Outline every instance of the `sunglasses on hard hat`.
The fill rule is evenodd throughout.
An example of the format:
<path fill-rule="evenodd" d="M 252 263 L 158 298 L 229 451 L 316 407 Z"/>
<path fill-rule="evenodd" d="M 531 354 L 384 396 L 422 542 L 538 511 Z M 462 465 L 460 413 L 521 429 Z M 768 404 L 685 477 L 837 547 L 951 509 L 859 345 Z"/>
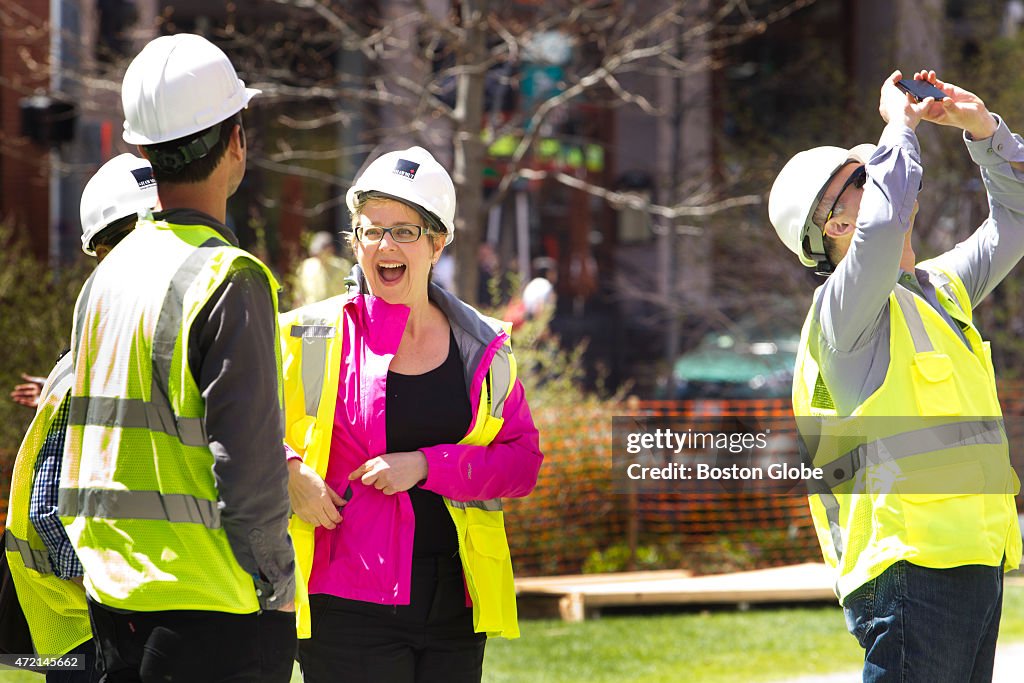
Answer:
<path fill-rule="evenodd" d="M 844 183 L 832 204 L 825 218 L 824 223 L 826 224 L 833 216 L 835 209 L 846 190 L 852 185 L 857 189 L 863 188 L 866 182 L 866 170 L 863 164 L 857 167 L 851 174 Z"/>

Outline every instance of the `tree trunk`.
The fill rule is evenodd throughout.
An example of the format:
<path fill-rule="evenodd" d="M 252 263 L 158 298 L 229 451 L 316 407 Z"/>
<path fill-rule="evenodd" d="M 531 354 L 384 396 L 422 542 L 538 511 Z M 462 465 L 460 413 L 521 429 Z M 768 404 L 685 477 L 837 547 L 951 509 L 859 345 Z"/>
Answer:
<path fill-rule="evenodd" d="M 456 108 L 456 133 L 454 139 L 454 156 L 453 173 L 457 196 L 456 237 L 454 242 L 456 265 L 456 286 L 458 296 L 469 303 L 477 305 L 478 274 L 477 253 L 485 223 L 483 212 L 483 179 L 484 148 L 481 136 L 484 100 L 485 70 L 479 67 L 485 60 L 485 22 L 489 0 L 462 0 L 461 5 L 461 16 L 465 37 L 464 51 L 458 57 L 465 70 L 458 76 Z"/>

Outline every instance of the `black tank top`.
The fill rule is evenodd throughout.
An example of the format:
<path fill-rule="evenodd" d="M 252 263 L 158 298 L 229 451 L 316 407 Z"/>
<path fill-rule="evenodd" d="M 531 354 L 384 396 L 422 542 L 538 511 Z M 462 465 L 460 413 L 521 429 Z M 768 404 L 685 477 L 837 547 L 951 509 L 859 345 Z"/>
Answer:
<path fill-rule="evenodd" d="M 467 433 L 471 419 L 471 407 L 466 387 L 465 374 L 454 335 L 450 332 L 448 357 L 440 366 L 421 375 L 405 375 L 389 371 L 387 376 L 386 405 L 386 435 L 388 453 L 414 451 L 427 446 L 458 443 Z M 440 495 L 415 486 L 408 491 L 415 515 L 414 557 L 422 557 L 442 555 L 451 556 L 458 552 L 458 542 L 454 524 Z"/>

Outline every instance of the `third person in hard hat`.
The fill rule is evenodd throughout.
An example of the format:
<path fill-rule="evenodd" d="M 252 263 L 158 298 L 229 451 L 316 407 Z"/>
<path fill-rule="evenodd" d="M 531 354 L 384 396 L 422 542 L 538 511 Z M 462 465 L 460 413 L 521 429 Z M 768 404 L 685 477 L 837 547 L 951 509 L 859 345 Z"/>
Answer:
<path fill-rule="evenodd" d="M 72 335 L 73 378 L 59 509 L 84 571 L 89 610 L 106 680 L 217 681 L 289 681 L 295 648 L 294 553 L 288 533 L 287 475 L 283 453 L 276 324 L 277 283 L 264 265 L 241 248 L 225 222 L 227 198 L 236 190 L 246 170 L 246 141 L 240 113 L 258 91 L 245 88 L 224 52 L 201 36 L 182 34 L 155 38 L 130 64 L 123 79 L 124 139 L 151 161 L 158 184 L 159 210 L 141 221 L 91 276 L 77 302 Z"/>
<path fill-rule="evenodd" d="M 292 522 L 300 573 L 308 584 L 310 605 L 300 607 L 300 645 L 300 662 L 306 683 L 352 681 L 479 683 L 486 636 L 518 637 L 512 567 L 503 523 L 501 497 L 525 497 L 534 487 L 543 457 L 511 349 L 508 324 L 486 317 L 430 281 L 432 268 L 455 234 L 455 187 L 447 171 L 424 149 L 415 147 L 382 155 L 368 166 L 346 194 L 353 226 L 348 238 L 357 262 L 352 292 L 282 315 L 287 443 L 291 450 L 289 490 L 296 515 Z"/>
<path fill-rule="evenodd" d="M 877 145 L 814 148 L 797 154 L 783 167 L 771 191 L 768 214 L 781 239 L 805 265 L 829 276 L 815 293 L 803 332 L 795 371 L 793 407 L 808 454 L 821 469 L 822 481 L 811 491 L 810 504 L 824 558 L 835 570 L 837 594 L 844 608 L 848 628 L 864 649 L 864 681 L 990 681 L 1002 606 L 1003 573 L 1020 565 L 1021 537 L 1014 497 L 1020 485 L 1011 467 L 989 348 L 973 318 L 973 310 L 1017 264 L 1024 252 L 1024 142 L 974 94 L 922 70 L 913 77 L 939 87 L 944 97 L 917 101 L 897 88 L 898 71 L 882 84 L 878 109 L 886 124 Z M 923 171 L 916 127 L 923 121 L 958 128 L 983 181 L 991 212 L 979 228 L 951 251 L 918 264 L 912 240 Z"/>
<path fill-rule="evenodd" d="M 58 494 L 68 415 L 68 396 L 72 379 L 71 356 L 65 351 L 44 382 L 37 412 L 19 449 L 13 469 L 5 535 L 7 559 L 19 601 L 29 627 L 34 652 L 49 655 L 78 655 L 81 669 L 47 671 L 47 682 L 82 683 L 101 680 L 82 582 L 82 568 L 58 516 Z M 126 153 L 105 163 L 85 186 L 80 203 L 83 251 L 101 261 L 134 227 L 140 212 L 147 212 L 157 204 L 156 185 L 149 162 Z"/>

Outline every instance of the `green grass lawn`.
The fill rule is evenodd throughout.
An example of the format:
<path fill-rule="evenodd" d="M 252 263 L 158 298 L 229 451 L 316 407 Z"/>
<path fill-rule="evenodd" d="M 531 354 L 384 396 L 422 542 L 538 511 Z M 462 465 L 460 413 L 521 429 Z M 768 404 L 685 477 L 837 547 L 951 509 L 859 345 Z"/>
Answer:
<path fill-rule="evenodd" d="M 491 640 L 487 646 L 484 683 L 675 683 L 682 680 L 721 683 L 739 681 L 775 681 L 806 674 L 858 669 L 863 653 L 847 631 L 839 607 L 821 606 L 780 609 L 756 609 L 744 612 L 727 610 L 650 616 L 609 616 L 575 625 L 557 621 L 522 621 L 522 638 L 513 641 Z M 1002 642 L 1024 641 L 1024 586 L 1007 586 L 1000 637 Z M 41 675 L 9 671 L 0 673 L 1 683 L 41 683 Z M 296 672 L 293 682 L 302 680 Z"/>

